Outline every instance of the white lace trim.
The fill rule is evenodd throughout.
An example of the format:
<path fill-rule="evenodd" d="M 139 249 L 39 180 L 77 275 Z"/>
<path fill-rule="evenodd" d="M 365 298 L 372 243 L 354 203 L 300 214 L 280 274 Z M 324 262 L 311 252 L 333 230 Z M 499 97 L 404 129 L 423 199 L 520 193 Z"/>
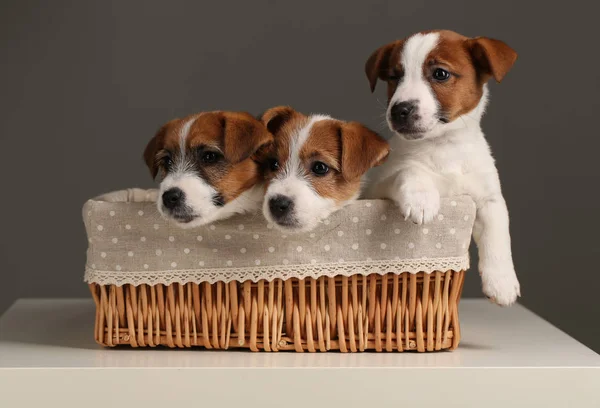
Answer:
<path fill-rule="evenodd" d="M 93 283 L 101 285 L 115 285 L 120 286 L 126 284 L 137 286 L 142 284 L 155 285 L 159 284 L 168 285 L 175 283 L 181 284 L 206 282 L 211 283 L 249 280 L 256 282 L 263 279 L 269 281 L 276 279 L 304 278 L 309 277 L 315 279 L 321 277 L 350 276 L 356 274 L 364 275 L 376 273 L 381 275 L 391 273 L 399 274 L 405 272 L 413 274 L 420 272 L 431 273 L 436 271 L 465 270 L 469 268 L 469 257 L 466 255 L 461 257 L 408 259 L 394 260 L 352 262 L 311 265 L 285 265 L 258 267 L 181 270 L 145 271 L 102 271 L 86 267 L 84 280 L 88 283 Z"/>

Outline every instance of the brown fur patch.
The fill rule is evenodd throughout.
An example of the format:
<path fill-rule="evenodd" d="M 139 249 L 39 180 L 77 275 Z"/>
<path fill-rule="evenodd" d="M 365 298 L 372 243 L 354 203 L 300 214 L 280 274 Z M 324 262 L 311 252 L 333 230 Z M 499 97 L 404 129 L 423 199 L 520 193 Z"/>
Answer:
<path fill-rule="evenodd" d="M 161 169 L 164 177 L 169 170 L 164 163 L 164 158 L 169 157 L 176 163 L 184 161 L 204 180 L 219 192 L 226 204 L 263 179 L 262 168 L 251 158 L 259 149 L 273 142 L 273 137 L 262 123 L 247 113 L 227 112 L 208 112 L 173 120 L 164 125 L 149 143 L 144 153 L 144 158 L 154 178 Z M 205 163 L 202 158 L 208 151 L 218 154 L 218 159 L 213 163 Z M 185 138 L 182 158 L 181 134 L 189 120 L 193 121 Z"/>
<path fill-rule="evenodd" d="M 251 160 L 244 160 L 236 165 L 230 166 L 227 171 L 222 171 L 219 176 L 214 177 L 213 185 L 217 191 L 219 191 L 223 197 L 225 203 L 226 203 L 234 199 L 244 192 L 262 181 L 263 175 L 260 166 L 255 162 Z"/>
<path fill-rule="evenodd" d="M 309 117 L 286 106 L 280 106 L 269 109 L 262 116 L 262 121 L 274 137 L 274 142 L 258 153 L 257 161 L 263 163 L 265 174 L 267 180 L 271 179 L 275 174 L 269 167 L 270 161 L 277 160 L 279 164 L 280 169 L 284 168 L 288 160 L 293 138 L 297 135 L 298 131 L 308 124 Z"/>
<path fill-rule="evenodd" d="M 442 112 L 447 119 L 451 121 L 462 115 L 471 111 L 476 107 L 483 93 L 484 82 L 473 65 L 471 57 L 466 45 L 467 37 L 451 32 L 441 31 L 438 46 L 428 55 L 423 67 L 423 76 L 429 83 L 440 105 Z M 439 82 L 432 79 L 433 71 L 438 68 L 445 69 L 451 73 L 450 79 L 445 82 Z"/>
<path fill-rule="evenodd" d="M 343 150 L 341 136 L 340 138 L 342 122 L 334 120 L 324 120 L 315 123 L 312 128 L 310 134 L 298 153 L 305 170 L 306 175 L 315 190 L 320 196 L 333 199 L 339 204 L 351 199 L 359 192 L 360 186 L 360 178 L 349 181 L 342 175 L 342 154 Z M 322 176 L 318 176 L 312 173 L 311 169 L 315 162 L 323 162 L 331 169 L 328 173 Z M 359 161 L 359 156 L 355 158 Z"/>
<path fill-rule="evenodd" d="M 378 79 L 387 82 L 388 103 L 399 83 L 398 77 L 403 76 L 402 68 L 400 61 L 402 50 L 404 46 L 405 39 L 392 42 L 381 47 L 374 52 L 372 54 L 367 61 L 365 67 L 365 71 L 370 83 L 371 93 L 375 90 Z"/>
<path fill-rule="evenodd" d="M 167 135 L 171 133 L 173 128 L 180 122 L 180 119 L 173 119 L 160 127 L 156 134 L 149 142 L 144 150 L 143 157 L 146 164 L 150 171 L 152 178 L 156 178 L 161 167 L 160 164 L 163 157 L 161 151 L 165 146 Z"/>

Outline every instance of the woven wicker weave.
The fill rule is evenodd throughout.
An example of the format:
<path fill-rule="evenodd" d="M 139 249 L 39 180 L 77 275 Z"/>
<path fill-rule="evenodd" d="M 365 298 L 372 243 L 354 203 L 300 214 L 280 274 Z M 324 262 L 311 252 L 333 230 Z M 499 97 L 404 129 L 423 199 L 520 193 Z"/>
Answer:
<path fill-rule="evenodd" d="M 202 346 L 208 349 L 224 349 L 247 348 L 253 351 L 294 350 L 298 352 L 335 350 L 356 352 L 365 350 L 388 351 L 416 350 L 421 352 L 456 348 L 460 339 L 458 308 L 465 272 L 447 272 L 377 275 L 311 279 L 289 279 L 285 281 L 202 284 L 141 285 L 105 286 L 91 284 L 90 288 L 97 307 L 95 337 L 98 343 L 106 346 L 129 345 L 135 347 L 155 346 L 182 347 Z"/>

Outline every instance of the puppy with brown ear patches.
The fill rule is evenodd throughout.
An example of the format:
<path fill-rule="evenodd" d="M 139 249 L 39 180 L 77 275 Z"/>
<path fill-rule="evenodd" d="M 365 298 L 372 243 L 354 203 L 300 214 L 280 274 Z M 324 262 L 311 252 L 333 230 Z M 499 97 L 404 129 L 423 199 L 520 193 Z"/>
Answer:
<path fill-rule="evenodd" d="M 173 221 L 182 228 L 191 228 L 229 217 L 235 214 L 259 210 L 262 203 L 264 189 L 262 185 L 263 177 L 260 166 L 252 157 L 258 150 L 273 141 L 273 137 L 259 120 L 246 113 L 216 111 L 196 114 L 180 119 L 176 119 L 164 124 L 145 148 L 144 157 L 154 179 L 160 173 L 162 178 L 157 202 L 158 210 L 164 217 Z"/>
<path fill-rule="evenodd" d="M 396 202 L 405 218 L 419 224 L 430 222 L 438 216 L 441 196 L 470 195 L 476 203 L 477 211 L 473 234 L 479 250 L 479 272 L 481 273 L 484 293 L 500 305 L 511 305 L 521 293 L 512 260 L 508 210 L 502 194 L 499 176 L 481 126 L 481 119 L 487 105 L 488 97 L 487 82 L 492 78 L 498 82 L 503 80 L 517 59 L 517 53 L 502 41 L 484 37 L 470 38 L 445 29 L 418 33 L 382 46 L 373 52 L 366 62 L 365 69 L 372 92 L 380 79 L 387 84 L 388 106 L 386 115 L 388 124 L 395 136 L 391 141 L 393 153 L 385 165 L 375 171 L 374 183 L 368 194 L 371 198 L 390 198 Z"/>
<path fill-rule="evenodd" d="M 338 209 L 358 198 L 361 190 L 361 178 L 367 170 L 382 163 L 389 154 L 389 147 L 386 141 L 374 132 L 356 122 L 345 122 L 323 115 L 304 115 L 289 107 L 275 107 L 264 113 L 261 119 L 267 128 L 274 136 L 274 143 L 260 153 L 258 160 L 264 164 L 267 185 L 263 207 L 263 212 L 267 220 L 273 223 L 282 230 L 299 232 L 313 229 L 321 221 Z"/>

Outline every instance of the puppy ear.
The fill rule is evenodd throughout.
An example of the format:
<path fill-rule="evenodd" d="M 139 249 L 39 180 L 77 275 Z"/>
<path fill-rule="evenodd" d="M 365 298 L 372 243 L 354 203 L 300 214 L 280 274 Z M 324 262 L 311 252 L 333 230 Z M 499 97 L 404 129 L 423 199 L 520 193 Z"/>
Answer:
<path fill-rule="evenodd" d="M 397 44 L 397 42 L 384 45 L 371 54 L 365 65 L 365 71 L 366 75 L 369 80 L 371 92 L 374 92 L 378 79 L 386 80 L 387 76 L 387 72 L 389 68 L 390 55 Z"/>
<path fill-rule="evenodd" d="M 288 106 L 278 106 L 270 109 L 265 112 L 261 115 L 261 121 L 273 135 L 276 135 L 279 131 L 284 125 L 298 113 L 294 109 Z"/>
<path fill-rule="evenodd" d="M 144 151 L 143 157 L 146 164 L 150 171 L 152 178 L 155 179 L 158 173 L 159 165 L 156 159 L 157 154 L 164 146 L 165 139 L 167 131 L 168 125 L 176 120 L 174 120 L 165 124 L 159 129 L 155 135 L 149 142 L 146 147 Z"/>
<path fill-rule="evenodd" d="M 477 70 L 483 74 L 486 82 L 490 75 L 499 83 L 504 78 L 515 62 L 517 58 L 517 53 L 505 43 L 501 41 L 489 38 L 481 37 L 471 39 L 467 40 L 467 46 L 475 64 Z"/>
<path fill-rule="evenodd" d="M 379 165 L 383 163 L 389 154 L 390 148 L 389 143 L 376 133 L 359 123 L 355 122 L 352 122 L 341 125 L 340 130 L 340 134 L 342 145 L 342 156 L 341 165 L 342 175 L 348 182 L 359 178 L 371 168 Z"/>
<path fill-rule="evenodd" d="M 247 113 L 224 113 L 221 119 L 224 137 L 224 155 L 231 163 L 238 163 L 248 158 L 257 152 L 260 148 L 269 143 L 273 143 L 273 137 L 262 123 Z"/>

